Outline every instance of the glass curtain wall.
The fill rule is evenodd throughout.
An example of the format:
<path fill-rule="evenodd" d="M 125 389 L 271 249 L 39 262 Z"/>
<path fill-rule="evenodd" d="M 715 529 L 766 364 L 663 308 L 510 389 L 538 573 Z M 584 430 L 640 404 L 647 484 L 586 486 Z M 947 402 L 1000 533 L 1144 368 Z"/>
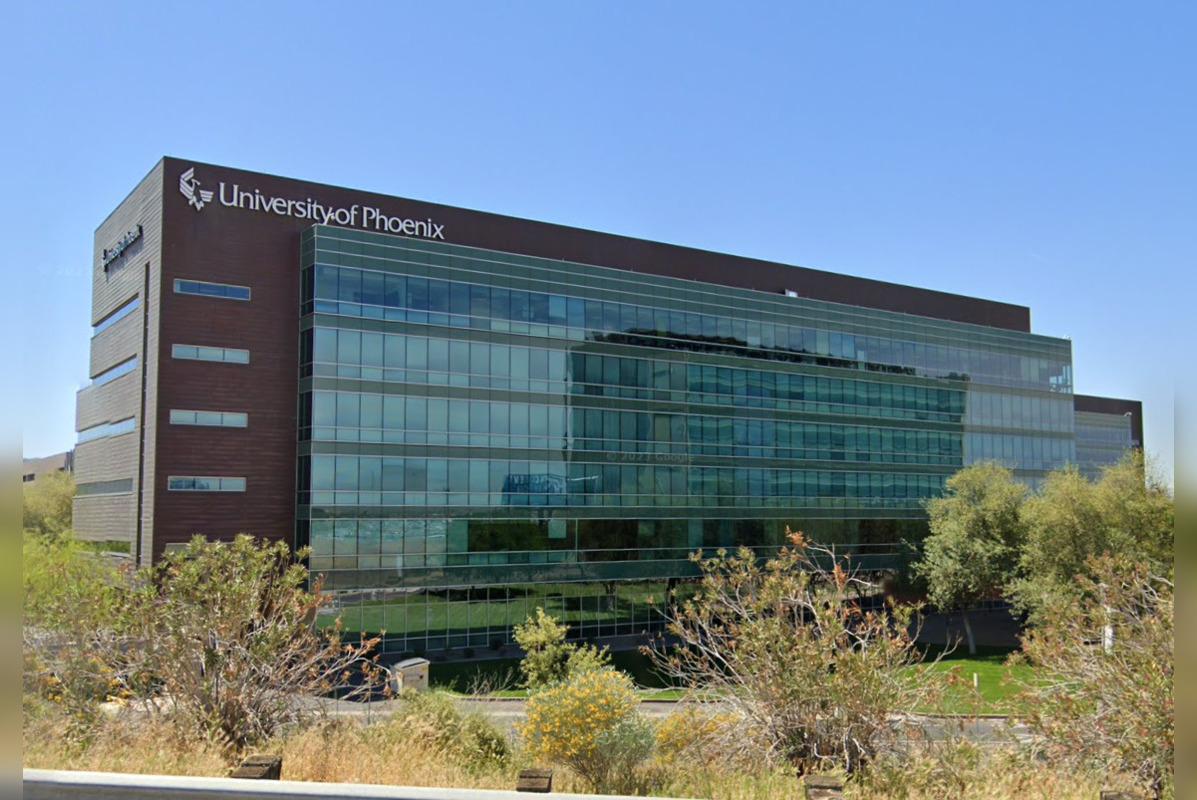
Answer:
<path fill-rule="evenodd" d="M 892 565 L 898 541 L 922 536 L 922 503 L 976 452 L 995 447 L 1024 470 L 1038 471 L 1072 455 L 1071 366 L 1067 342 L 1034 335 L 491 251 L 316 225 L 303 236 L 299 420 L 298 543 L 311 545 L 311 570 L 326 574 L 326 588 L 353 592 L 358 604 L 343 610 L 349 628 L 386 629 L 394 650 L 506 642 L 528 608 L 549 603 L 586 634 L 636 633 L 657 618 L 642 602 L 674 580 L 695 574 L 687 555 L 701 547 L 778 547 L 788 525 L 849 552 L 865 567 Z"/>

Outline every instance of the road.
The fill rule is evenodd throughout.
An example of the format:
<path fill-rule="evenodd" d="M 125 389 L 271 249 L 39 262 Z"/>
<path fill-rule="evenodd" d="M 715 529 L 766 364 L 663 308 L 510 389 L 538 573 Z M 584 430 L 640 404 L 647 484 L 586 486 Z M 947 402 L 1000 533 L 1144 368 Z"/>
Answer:
<path fill-rule="evenodd" d="M 946 715 L 916 715 L 912 721 L 934 741 L 941 741 L 955 735 L 960 735 L 977 744 L 984 746 L 999 746 L 1028 741 L 1031 737 L 1027 727 L 1002 715 L 988 715 L 976 718 Z M 464 709 L 484 714 L 510 737 L 514 737 L 514 724 L 524 717 L 526 700 L 519 698 L 463 698 L 457 700 Z M 323 705 L 331 715 L 348 715 L 371 719 L 384 719 L 403 701 L 393 700 L 382 700 L 366 703 L 325 700 Z M 670 714 L 677 706 L 676 701 L 646 700 L 640 704 L 640 712 L 649 718 L 662 718 Z"/>

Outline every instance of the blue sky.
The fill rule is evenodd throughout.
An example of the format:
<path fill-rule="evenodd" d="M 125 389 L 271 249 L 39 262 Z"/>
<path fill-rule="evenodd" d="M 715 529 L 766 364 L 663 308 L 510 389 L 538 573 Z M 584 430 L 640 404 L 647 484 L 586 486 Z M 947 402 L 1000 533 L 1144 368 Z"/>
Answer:
<path fill-rule="evenodd" d="M 94 228 L 162 155 L 174 156 L 1029 305 L 1035 332 L 1073 339 L 1076 391 L 1143 400 L 1147 447 L 1172 474 L 1173 400 L 1182 367 L 1181 323 L 1192 315 L 1197 121 L 1194 98 L 1196 6 L 1179 3 L 788 3 L 745 5 L 699 3 L 130 3 L 27 4 L 8 13 L 12 35 L 1 57 L 8 82 L 3 144 L 7 272 L 17 284 L 24 340 L 19 391 L 8 395 L 8 417 L 20 419 L 25 456 L 50 454 L 73 446 L 74 394 L 88 379 L 89 264 Z"/>

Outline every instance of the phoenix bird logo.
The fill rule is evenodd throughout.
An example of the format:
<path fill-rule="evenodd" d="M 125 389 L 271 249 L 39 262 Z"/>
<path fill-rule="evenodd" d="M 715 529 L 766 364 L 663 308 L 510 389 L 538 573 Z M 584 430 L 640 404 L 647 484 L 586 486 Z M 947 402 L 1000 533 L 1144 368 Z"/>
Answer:
<path fill-rule="evenodd" d="M 214 191 L 199 189 L 200 183 L 194 176 L 195 167 L 191 167 L 180 175 L 179 186 L 180 191 L 190 204 L 198 211 L 202 210 L 205 205 L 213 199 Z"/>

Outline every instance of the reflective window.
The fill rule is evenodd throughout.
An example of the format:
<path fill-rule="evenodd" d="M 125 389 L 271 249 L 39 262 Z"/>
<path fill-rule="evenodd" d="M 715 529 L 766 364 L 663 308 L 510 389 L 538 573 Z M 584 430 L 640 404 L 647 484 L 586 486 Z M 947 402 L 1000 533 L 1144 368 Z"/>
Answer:
<path fill-rule="evenodd" d="M 244 364 L 249 363 L 250 354 L 248 350 L 240 349 L 211 347 L 182 344 L 173 344 L 172 349 L 172 357 L 176 358 Z"/>
<path fill-rule="evenodd" d="M 82 443 L 102 438 L 115 436 L 133 431 L 135 427 L 135 419 L 131 417 L 125 419 L 89 427 L 78 432 L 77 443 Z"/>
<path fill-rule="evenodd" d="M 246 479 L 242 477 L 218 477 L 168 476 L 168 489 L 172 491 L 228 492 L 244 492 L 246 487 Z"/>
<path fill-rule="evenodd" d="M 248 301 L 251 295 L 251 291 L 249 287 L 191 280 L 175 279 L 174 284 L 174 292 L 179 293 Z"/>
<path fill-rule="evenodd" d="M 93 326 L 93 337 L 120 320 L 124 318 L 138 308 L 139 304 L 139 297 L 134 297 L 118 309 L 110 314 L 100 322 Z"/>
<path fill-rule="evenodd" d="M 247 427 L 248 414 L 241 412 L 198 411 L 171 409 L 170 414 L 170 423 L 181 425 L 236 427 Z"/>
<path fill-rule="evenodd" d="M 92 387 L 103 385 L 107 383 L 131 372 L 137 367 L 137 357 L 133 357 L 101 373 L 93 378 L 90 384 Z"/>
<path fill-rule="evenodd" d="M 133 491 L 133 482 L 130 478 L 105 481 L 80 483 L 76 485 L 76 496 L 82 496 L 127 493 Z"/>

